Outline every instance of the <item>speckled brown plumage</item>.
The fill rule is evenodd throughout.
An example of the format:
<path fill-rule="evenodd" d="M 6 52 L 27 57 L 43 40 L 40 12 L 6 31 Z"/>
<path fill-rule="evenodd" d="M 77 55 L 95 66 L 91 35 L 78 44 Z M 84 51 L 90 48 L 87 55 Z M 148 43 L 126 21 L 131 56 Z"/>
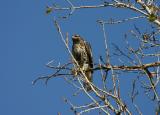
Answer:
<path fill-rule="evenodd" d="M 81 36 L 77 35 L 73 35 L 72 38 L 73 43 L 72 48 L 72 53 L 75 59 L 78 63 L 80 67 L 84 72 L 86 77 L 87 77 L 90 82 L 92 82 L 92 78 L 93 80 L 92 75 L 93 71 L 87 71 L 91 68 L 93 68 L 93 61 L 91 47 L 89 43 L 84 40 Z M 88 91 L 92 90 L 91 89 L 91 88 L 84 80 L 83 86 L 84 84 L 84 88 Z"/>

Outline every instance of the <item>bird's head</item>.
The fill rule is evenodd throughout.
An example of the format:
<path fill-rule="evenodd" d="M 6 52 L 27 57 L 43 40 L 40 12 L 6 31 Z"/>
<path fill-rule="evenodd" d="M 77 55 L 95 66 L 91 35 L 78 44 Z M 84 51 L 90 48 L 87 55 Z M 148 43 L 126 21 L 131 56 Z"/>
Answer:
<path fill-rule="evenodd" d="M 76 34 L 72 36 L 72 41 L 75 43 L 79 43 L 81 39 L 80 35 Z"/>

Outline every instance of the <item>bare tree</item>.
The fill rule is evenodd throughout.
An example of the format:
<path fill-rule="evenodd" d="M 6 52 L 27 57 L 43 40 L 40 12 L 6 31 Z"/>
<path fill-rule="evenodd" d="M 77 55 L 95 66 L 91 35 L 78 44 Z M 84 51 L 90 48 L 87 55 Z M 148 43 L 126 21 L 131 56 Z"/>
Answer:
<path fill-rule="evenodd" d="M 136 104 L 136 98 L 140 95 L 139 91 L 143 91 L 143 95 L 151 102 L 151 108 L 154 108 L 153 114 L 159 115 L 160 111 L 160 86 L 159 82 L 160 78 L 160 29 L 160 10 L 159 6 L 160 2 L 155 0 L 97 0 L 98 6 L 97 4 L 89 5 L 84 5 L 88 3 L 92 4 L 92 1 L 86 0 L 81 0 L 77 3 L 72 0 L 64 0 L 64 3 L 66 3 L 66 7 L 62 7 L 57 3 L 55 3 L 51 6 L 47 6 L 46 14 L 53 14 L 54 25 L 56 28 L 60 37 L 66 48 L 68 53 L 73 60 L 62 65 L 54 66 L 54 63 L 52 61 L 47 64 L 48 68 L 55 70 L 53 74 L 42 77 L 38 77 L 33 83 L 34 84 L 39 80 L 44 80 L 46 84 L 51 78 L 58 77 L 62 77 L 69 83 L 74 86 L 77 90 L 74 95 L 77 96 L 80 92 L 84 92 L 91 101 L 90 103 L 84 103 L 84 105 L 75 105 L 69 100 L 65 98 L 65 102 L 70 105 L 73 112 L 78 115 L 95 110 L 99 111 L 99 114 L 123 114 L 138 114 L 142 115 L 143 114 L 140 106 Z M 124 16 L 124 19 L 120 20 L 111 18 L 107 20 L 99 19 L 97 18 L 96 23 L 100 25 L 103 35 L 105 46 L 105 57 L 100 56 L 98 61 L 94 61 L 94 67 L 86 71 L 96 71 L 102 82 L 97 85 L 94 81 L 90 82 L 86 76 L 84 71 L 79 65 L 77 61 L 74 57 L 69 46 L 70 42 L 69 32 L 63 33 L 63 26 L 61 27 L 60 21 L 67 20 L 72 17 L 73 14 L 76 14 L 77 9 L 80 13 L 83 9 L 101 9 L 107 11 L 109 7 L 111 9 L 115 8 L 120 9 L 129 10 L 135 14 L 135 15 L 128 18 Z M 145 27 L 139 27 L 134 24 L 133 29 L 126 32 L 123 37 L 125 46 L 123 48 L 115 43 L 108 41 L 112 41 L 112 39 L 108 37 L 106 29 L 108 25 L 113 25 L 122 23 L 126 23 L 135 20 L 148 20 L 147 24 L 150 26 L 150 29 L 144 32 L 143 29 Z M 128 95 L 122 96 L 122 92 L 120 87 L 122 80 L 119 78 L 127 76 L 126 80 L 131 73 L 134 78 L 128 87 L 132 87 L 128 93 Z M 84 87 L 83 83 L 84 81 L 88 83 L 93 91 L 88 92 Z M 125 100 L 126 96 L 129 96 L 130 98 L 130 103 L 126 103 Z M 61 14 L 62 12 L 63 16 L 57 17 L 54 15 Z M 137 113 L 133 113 L 133 108 L 135 109 Z M 70 13 L 64 14 L 63 12 L 67 11 Z M 110 49 L 110 44 L 114 50 L 114 51 Z M 121 10 L 117 11 L 120 15 Z M 113 60 L 116 60 L 116 63 L 113 63 Z M 109 83 L 111 87 L 107 87 Z M 143 100 L 143 97 L 140 98 Z"/>

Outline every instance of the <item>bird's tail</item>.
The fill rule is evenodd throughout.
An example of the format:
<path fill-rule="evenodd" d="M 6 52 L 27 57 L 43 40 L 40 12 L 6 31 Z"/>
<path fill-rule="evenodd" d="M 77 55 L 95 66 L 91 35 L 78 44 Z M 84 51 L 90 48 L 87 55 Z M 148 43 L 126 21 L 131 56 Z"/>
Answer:
<path fill-rule="evenodd" d="M 89 83 L 85 82 L 83 82 L 83 84 L 84 88 L 88 91 L 91 91 L 92 89 Z M 85 73 L 85 74 L 87 78 L 91 83 L 92 81 L 92 72 L 90 71 L 86 72 Z"/>

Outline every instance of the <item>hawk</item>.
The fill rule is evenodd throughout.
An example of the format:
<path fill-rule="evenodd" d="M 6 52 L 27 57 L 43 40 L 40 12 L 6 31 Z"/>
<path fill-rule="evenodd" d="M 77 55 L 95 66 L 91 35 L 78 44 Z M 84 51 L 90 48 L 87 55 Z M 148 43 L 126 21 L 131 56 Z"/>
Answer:
<path fill-rule="evenodd" d="M 83 71 L 85 74 L 85 75 L 90 82 L 92 82 L 92 76 L 93 70 L 89 70 L 92 68 L 93 68 L 93 61 L 91 48 L 90 44 L 83 39 L 80 35 L 73 35 L 72 38 L 73 43 L 72 48 L 72 53 L 79 66 Z M 85 79 L 83 83 L 85 89 L 88 91 L 92 90 L 91 89 L 91 88 L 88 83 L 85 82 Z"/>

